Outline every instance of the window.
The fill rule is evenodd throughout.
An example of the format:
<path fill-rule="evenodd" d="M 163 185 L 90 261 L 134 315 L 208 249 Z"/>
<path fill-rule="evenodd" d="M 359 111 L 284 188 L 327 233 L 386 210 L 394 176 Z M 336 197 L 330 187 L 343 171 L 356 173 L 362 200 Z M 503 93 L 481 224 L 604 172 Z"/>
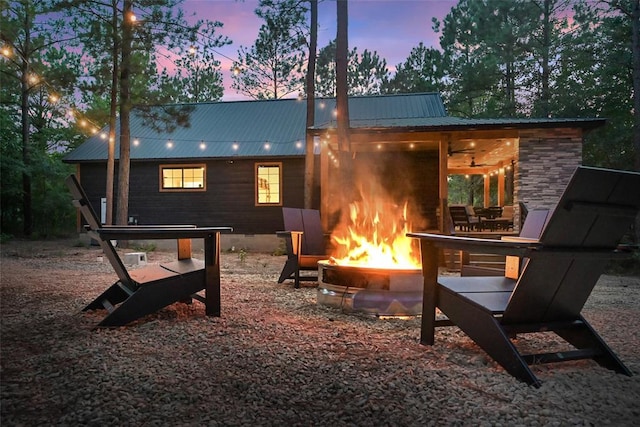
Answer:
<path fill-rule="evenodd" d="M 206 168 L 204 164 L 197 165 L 160 165 L 160 178 L 161 184 L 160 191 L 204 191 L 206 179 Z"/>
<path fill-rule="evenodd" d="M 281 183 L 281 175 L 282 163 L 256 163 L 256 205 L 281 205 L 281 192 L 282 188 Z"/>

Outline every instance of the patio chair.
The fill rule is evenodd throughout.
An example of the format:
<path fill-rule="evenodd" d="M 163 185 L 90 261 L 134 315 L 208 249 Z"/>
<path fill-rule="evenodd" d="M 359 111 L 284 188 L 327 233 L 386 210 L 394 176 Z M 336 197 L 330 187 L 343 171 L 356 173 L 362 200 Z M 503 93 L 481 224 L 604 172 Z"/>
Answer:
<path fill-rule="evenodd" d="M 479 239 L 410 232 L 409 237 L 419 238 L 421 243 L 424 286 L 421 344 L 434 345 L 434 327 L 456 325 L 509 373 L 519 379 L 537 387 L 542 385 L 530 368 L 530 364 L 590 359 L 607 368 L 626 375 L 630 372 L 581 314 L 582 308 L 610 259 L 631 257 L 633 247 L 618 245 L 640 211 L 640 173 L 584 167 L 578 167 L 546 225 L 539 240 L 522 239 L 518 241 Z M 437 277 L 438 248 L 471 249 L 529 258 L 517 280 L 503 277 Z M 512 340 L 518 333 L 553 332 L 569 343 L 568 349 L 523 355 Z M 449 318 L 436 320 L 436 306 Z"/>
<path fill-rule="evenodd" d="M 113 268 L 119 280 L 108 288 L 82 310 L 106 309 L 108 313 L 98 326 L 122 326 L 176 302 L 191 302 L 192 298 L 205 303 L 207 316 L 220 316 L 220 232 L 233 230 L 229 227 L 197 227 L 189 225 L 149 226 L 102 226 L 75 174 L 67 178 L 66 183 L 73 196 L 75 206 L 79 209 L 87 223 L 86 229 L 91 238 L 97 241 Z M 128 271 L 112 243 L 116 239 L 132 240 L 139 239 L 178 239 L 177 261 L 167 263 L 160 265 L 150 265 Z M 204 238 L 204 262 L 191 257 L 191 238 Z M 196 293 L 204 289 L 205 293 L 204 298 Z"/>
<path fill-rule="evenodd" d="M 449 205 L 449 211 L 454 229 L 457 228 L 461 231 L 471 231 L 479 227 L 480 223 L 479 218 L 468 212 L 473 209 L 463 205 Z"/>
<path fill-rule="evenodd" d="M 294 288 L 300 288 L 300 281 L 318 281 L 318 261 L 330 258 L 326 253 L 325 239 L 318 210 L 282 207 L 285 231 L 280 231 L 275 234 L 284 239 L 287 255 L 287 259 L 277 282 L 282 283 L 288 279 L 294 279 Z M 300 275 L 301 271 L 315 271 L 316 274 L 308 274 Z"/>

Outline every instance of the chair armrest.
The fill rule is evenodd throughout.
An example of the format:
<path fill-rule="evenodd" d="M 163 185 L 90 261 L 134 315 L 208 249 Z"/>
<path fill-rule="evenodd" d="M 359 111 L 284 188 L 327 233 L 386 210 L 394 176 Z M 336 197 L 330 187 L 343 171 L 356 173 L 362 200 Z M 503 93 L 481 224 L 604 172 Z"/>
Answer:
<path fill-rule="evenodd" d="M 279 237 L 284 238 L 288 238 L 295 234 L 297 235 L 301 235 L 305 232 L 301 231 L 276 231 L 276 235 Z"/>
<path fill-rule="evenodd" d="M 205 238 L 213 233 L 232 232 L 234 228 L 228 227 L 207 227 L 163 226 L 158 227 L 150 226 L 110 226 L 97 229 L 98 234 L 103 238 L 108 239 L 169 239 L 192 238 Z"/>
<path fill-rule="evenodd" d="M 502 235 L 501 240 L 505 241 L 516 242 L 534 243 L 538 243 L 539 241 L 538 239 L 528 238 L 516 236 L 503 236 Z"/>
<path fill-rule="evenodd" d="M 504 255 L 508 255 L 525 256 L 533 251 L 543 247 L 538 241 L 515 241 L 475 238 L 426 233 L 407 233 L 408 237 L 415 238 L 432 243 L 434 246 L 444 248 Z"/>

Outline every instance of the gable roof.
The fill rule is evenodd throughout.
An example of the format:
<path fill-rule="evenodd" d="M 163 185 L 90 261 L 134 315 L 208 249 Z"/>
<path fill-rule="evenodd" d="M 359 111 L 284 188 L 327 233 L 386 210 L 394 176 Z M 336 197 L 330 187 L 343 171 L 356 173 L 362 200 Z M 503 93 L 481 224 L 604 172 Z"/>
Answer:
<path fill-rule="evenodd" d="M 303 156 L 306 130 L 306 101 L 297 99 L 275 100 L 221 102 L 190 104 L 183 104 L 191 109 L 188 127 L 179 127 L 171 132 L 158 131 L 148 124 L 148 119 L 138 110 L 131 113 L 131 159 L 173 159 L 278 156 Z M 355 127 L 359 123 L 370 124 L 430 118 L 446 118 L 446 112 L 439 94 L 435 93 L 409 94 L 354 97 L 349 98 L 349 111 L 351 124 Z M 107 160 L 106 127 L 64 157 L 64 161 L 70 163 Z M 335 127 L 335 98 L 319 98 L 315 100 L 316 107 L 314 128 Z M 119 144 L 116 140 L 116 159 L 119 152 Z"/>
<path fill-rule="evenodd" d="M 155 107 L 160 110 L 170 107 L 189 109 L 189 125 L 180 127 L 170 132 L 157 130 L 149 124 L 150 119 L 140 111 L 131 111 L 131 160 L 170 160 L 240 157 L 300 157 L 305 155 L 306 115 L 306 101 L 297 99 L 274 100 L 218 102 Z M 561 127 L 578 127 L 589 129 L 603 125 L 606 119 L 545 118 L 535 119 L 469 119 L 447 116 L 441 97 L 437 92 L 349 97 L 350 126 L 353 132 L 363 131 L 398 131 L 402 130 L 426 132 L 495 129 L 510 129 Z M 107 143 L 108 127 L 106 127 L 64 157 L 64 162 L 73 163 L 107 160 Z M 336 127 L 335 98 L 316 98 L 315 125 L 310 129 L 318 134 Z M 119 144 L 116 140 L 116 160 L 119 156 Z"/>

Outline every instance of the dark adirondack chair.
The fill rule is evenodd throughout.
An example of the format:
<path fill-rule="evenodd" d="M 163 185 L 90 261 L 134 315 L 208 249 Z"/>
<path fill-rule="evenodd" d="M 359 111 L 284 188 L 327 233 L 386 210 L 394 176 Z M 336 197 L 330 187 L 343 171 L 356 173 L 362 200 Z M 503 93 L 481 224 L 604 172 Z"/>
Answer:
<path fill-rule="evenodd" d="M 280 231 L 276 234 L 285 240 L 287 258 L 277 283 L 282 283 L 288 279 L 294 279 L 294 288 L 300 288 L 300 281 L 317 281 L 318 261 L 330 258 L 326 253 L 325 239 L 318 210 L 282 207 L 285 231 Z M 303 272 L 315 271 L 315 274 L 299 274 Z"/>
<path fill-rule="evenodd" d="M 421 344 L 434 345 L 434 327 L 456 325 L 470 337 L 511 375 L 534 386 L 541 384 L 530 368 L 530 364 L 590 359 L 607 368 L 626 375 L 630 372 L 580 313 L 609 259 L 629 257 L 637 247 L 621 246 L 620 241 L 629 230 L 640 209 L 640 173 L 584 167 L 578 167 L 546 225 L 539 240 L 524 239 L 513 241 L 479 239 L 421 233 L 409 233 L 421 241 L 424 287 Z M 438 248 L 442 247 L 525 257 L 528 261 L 517 279 L 502 277 L 437 277 Z M 517 333 L 554 332 L 568 343 L 566 350 L 522 355 L 512 339 Z M 436 321 L 436 306 L 449 318 Z"/>
<path fill-rule="evenodd" d="M 66 182 L 74 198 L 74 204 L 81 212 L 87 224 L 86 228 L 89 234 L 100 246 L 113 268 L 119 279 L 92 302 L 82 310 L 106 309 L 108 313 L 98 326 L 122 326 L 171 304 L 175 302 L 190 302 L 193 298 L 206 304 L 206 315 L 220 316 L 220 232 L 232 231 L 231 227 L 198 227 L 186 225 L 151 226 L 102 226 L 76 176 L 72 175 L 67 178 Z M 111 242 L 116 239 L 177 239 L 178 245 L 177 261 L 159 265 L 150 265 L 128 271 Z M 204 261 L 191 258 L 191 241 L 194 237 L 204 239 Z M 196 293 L 204 289 L 205 293 L 204 298 Z"/>

